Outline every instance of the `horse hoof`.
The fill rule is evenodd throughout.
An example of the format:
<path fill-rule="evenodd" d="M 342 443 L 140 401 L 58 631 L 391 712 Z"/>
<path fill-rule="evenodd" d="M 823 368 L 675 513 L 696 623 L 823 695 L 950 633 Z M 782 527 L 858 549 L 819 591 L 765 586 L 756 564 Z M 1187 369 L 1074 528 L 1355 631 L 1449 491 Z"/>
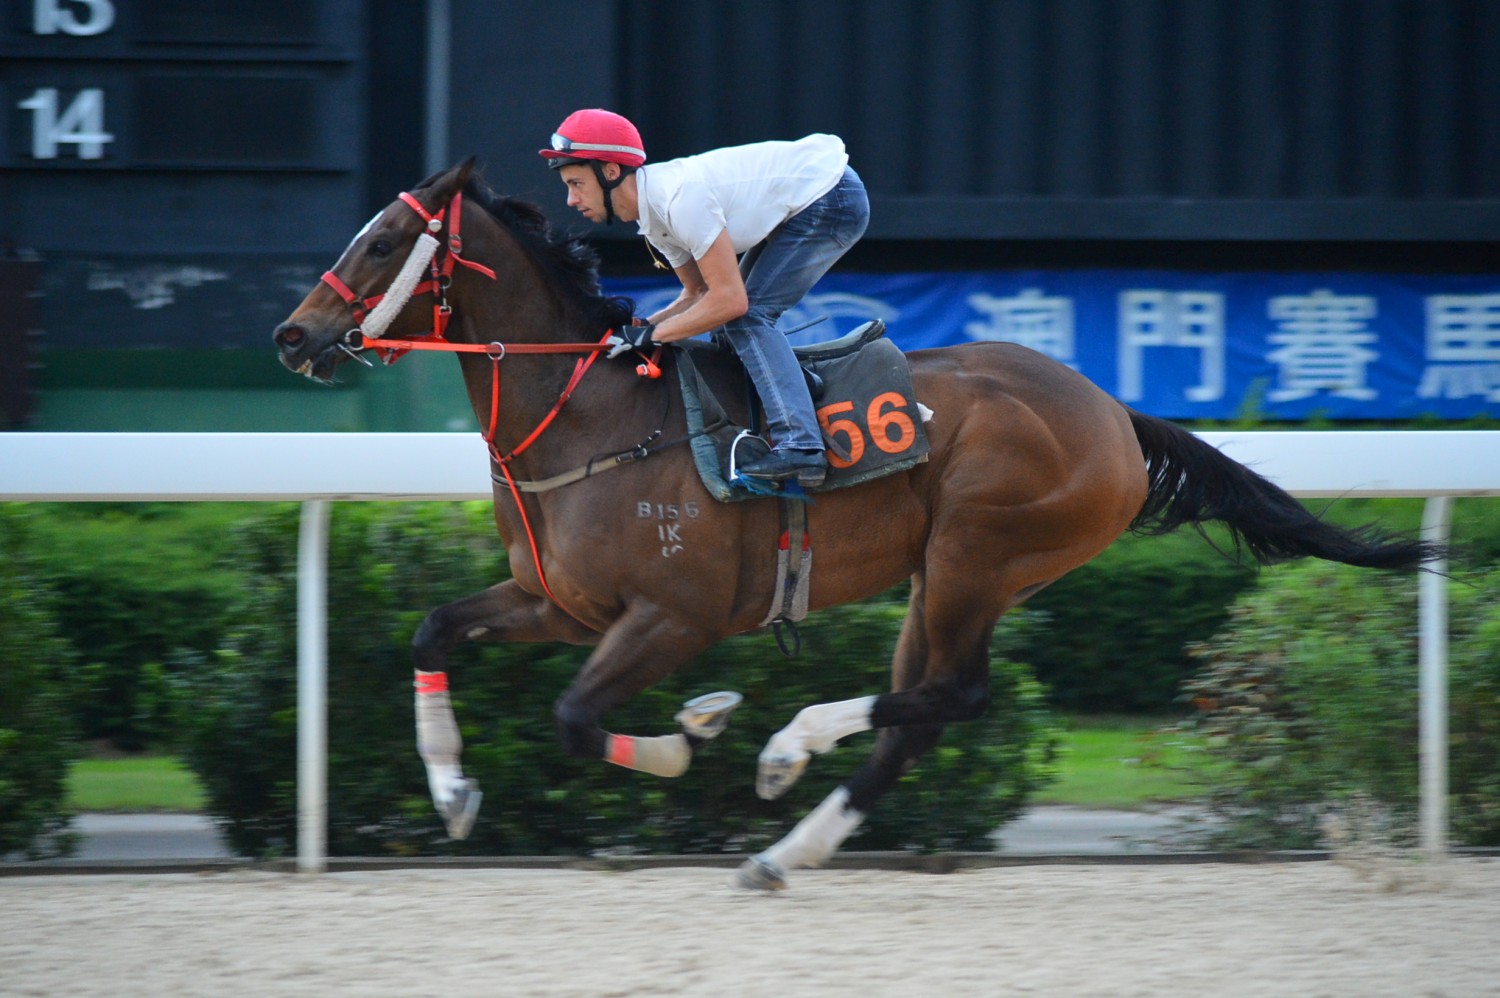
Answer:
<path fill-rule="evenodd" d="M 741 703 L 743 699 L 739 692 L 721 691 L 700 696 L 687 701 L 675 717 L 687 734 L 705 740 L 712 740 L 725 729 L 732 713 Z"/>
<path fill-rule="evenodd" d="M 454 799 L 440 808 L 440 813 L 444 820 L 449 838 L 453 840 L 462 840 L 468 836 L 475 822 L 483 796 L 479 789 L 478 780 L 466 779 L 455 795 Z"/>
<path fill-rule="evenodd" d="M 783 890 L 787 887 L 784 873 L 777 864 L 752 856 L 737 869 L 734 880 L 734 885 L 745 889 L 766 892 Z"/>
<path fill-rule="evenodd" d="M 758 796 L 765 800 L 775 800 L 787 792 L 802 776 L 808 764 L 809 756 L 805 752 L 799 756 L 783 754 L 765 756 L 760 757 L 756 788 Z"/>

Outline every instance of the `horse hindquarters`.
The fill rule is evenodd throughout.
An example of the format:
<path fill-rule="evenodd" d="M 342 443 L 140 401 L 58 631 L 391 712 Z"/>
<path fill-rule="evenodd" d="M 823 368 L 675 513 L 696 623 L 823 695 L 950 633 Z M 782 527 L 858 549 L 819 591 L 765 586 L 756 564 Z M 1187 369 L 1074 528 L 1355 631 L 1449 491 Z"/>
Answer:
<path fill-rule="evenodd" d="M 868 763 L 785 838 L 741 868 L 739 884 L 760 889 L 783 887 L 785 870 L 820 863 L 849 835 L 878 799 L 935 744 L 947 723 L 976 719 L 989 707 L 989 638 L 1001 614 L 1103 550 L 1124 531 L 1146 494 L 1144 463 L 1125 414 L 1112 399 L 1072 371 L 1032 351 L 996 343 L 913 358 L 919 397 L 935 411 L 932 461 L 912 473 L 925 518 L 910 607 L 893 666 L 893 691 L 879 696 L 808 708 L 770 742 L 762 760 L 762 786 L 782 793 L 808 757 L 844 735 L 877 727 L 882 732 Z"/>

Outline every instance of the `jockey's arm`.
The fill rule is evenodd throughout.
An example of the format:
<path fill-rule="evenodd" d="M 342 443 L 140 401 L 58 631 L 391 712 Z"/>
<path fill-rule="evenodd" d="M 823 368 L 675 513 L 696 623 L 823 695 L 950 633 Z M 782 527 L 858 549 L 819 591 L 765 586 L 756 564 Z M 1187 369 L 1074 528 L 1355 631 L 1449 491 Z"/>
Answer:
<path fill-rule="evenodd" d="M 684 286 L 675 300 L 648 316 L 644 321 L 658 325 L 666 320 L 687 310 L 700 298 L 706 289 L 699 278 L 696 263 L 691 261 L 681 267 L 674 269 Z"/>
<path fill-rule="evenodd" d="M 659 342 L 672 342 L 707 332 L 745 314 L 748 309 L 748 298 L 732 243 L 727 231 L 722 231 L 703 257 L 674 268 L 684 289 L 675 302 L 648 319 L 657 326 L 653 338 Z"/>

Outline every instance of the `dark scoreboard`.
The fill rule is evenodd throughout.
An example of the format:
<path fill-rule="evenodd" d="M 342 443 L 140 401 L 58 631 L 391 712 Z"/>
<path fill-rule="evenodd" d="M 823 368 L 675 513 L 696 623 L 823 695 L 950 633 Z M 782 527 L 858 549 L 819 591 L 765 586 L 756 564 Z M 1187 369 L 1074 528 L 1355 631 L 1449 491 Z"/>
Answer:
<path fill-rule="evenodd" d="M 0 191 L 5 200 L 0 241 L 43 251 L 122 251 L 202 249 L 271 250 L 288 248 L 284 240 L 323 223 L 347 227 L 358 202 L 366 135 L 365 90 L 366 4 L 350 0 L 6 0 L 0 32 Z M 314 244 L 342 246 L 343 234 L 311 237 Z M 283 213 L 297 225 L 278 225 L 273 216 Z"/>
<path fill-rule="evenodd" d="M 260 349 L 274 324 L 292 308 L 369 214 L 366 188 L 370 154 L 370 5 L 364 0 L 0 0 L 0 315 L 29 315 L 25 325 L 0 319 L 0 364 L 14 376 L 44 361 L 43 389 L 58 387 L 71 362 L 108 370 L 78 351 L 156 349 Z"/>

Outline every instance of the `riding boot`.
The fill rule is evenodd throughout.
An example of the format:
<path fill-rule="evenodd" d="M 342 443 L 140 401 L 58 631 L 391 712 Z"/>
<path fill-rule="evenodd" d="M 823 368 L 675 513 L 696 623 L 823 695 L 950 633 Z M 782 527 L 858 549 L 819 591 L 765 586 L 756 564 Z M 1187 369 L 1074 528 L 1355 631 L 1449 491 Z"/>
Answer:
<path fill-rule="evenodd" d="M 824 452 L 817 451 L 780 448 L 738 466 L 738 472 L 746 477 L 769 481 L 783 481 L 795 478 L 802 487 L 811 488 L 821 485 L 825 478 L 827 466 Z"/>

